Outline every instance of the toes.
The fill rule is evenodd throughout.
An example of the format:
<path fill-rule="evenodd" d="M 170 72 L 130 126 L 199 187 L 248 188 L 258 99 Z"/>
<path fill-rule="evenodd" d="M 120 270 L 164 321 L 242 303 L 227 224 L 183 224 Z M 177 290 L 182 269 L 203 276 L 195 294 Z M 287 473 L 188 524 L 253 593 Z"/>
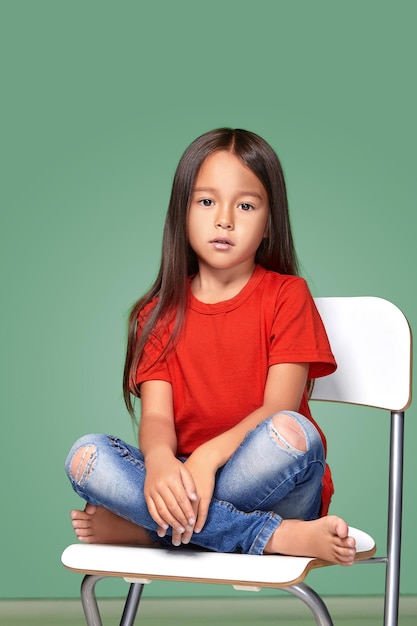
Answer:
<path fill-rule="evenodd" d="M 90 518 L 90 514 L 89 516 L 85 511 L 79 510 L 73 510 L 70 515 L 72 520 L 85 520 Z"/>
<path fill-rule="evenodd" d="M 72 525 L 74 529 L 84 529 L 91 528 L 91 521 L 88 519 L 76 519 L 72 521 Z"/>
<path fill-rule="evenodd" d="M 94 515 L 97 511 L 97 506 L 89 504 L 87 504 L 84 510 L 72 510 L 70 515 L 73 520 L 91 520 L 92 515 Z"/>
<path fill-rule="evenodd" d="M 336 523 L 336 534 L 342 539 L 348 538 L 348 534 L 349 530 L 347 524 L 342 519 L 338 519 Z"/>
<path fill-rule="evenodd" d="M 91 528 L 74 528 L 74 531 L 78 538 L 84 537 L 82 538 L 84 538 L 92 536 L 92 532 Z"/>
<path fill-rule="evenodd" d="M 355 559 L 356 551 L 355 549 L 346 547 L 347 548 L 339 548 L 336 553 L 336 557 L 338 562 L 343 565 L 349 565 L 353 564 Z"/>
<path fill-rule="evenodd" d="M 80 542 L 87 543 L 93 543 L 95 539 L 94 531 L 93 527 L 95 518 L 94 516 L 97 510 L 97 506 L 93 505 L 87 503 L 84 510 L 75 510 L 71 511 L 72 526 L 75 534 Z"/>
<path fill-rule="evenodd" d="M 326 518 L 329 530 L 331 534 L 338 537 L 343 540 L 347 538 L 349 530 L 347 523 L 343 519 L 336 516 L 331 516 L 331 515 Z"/>

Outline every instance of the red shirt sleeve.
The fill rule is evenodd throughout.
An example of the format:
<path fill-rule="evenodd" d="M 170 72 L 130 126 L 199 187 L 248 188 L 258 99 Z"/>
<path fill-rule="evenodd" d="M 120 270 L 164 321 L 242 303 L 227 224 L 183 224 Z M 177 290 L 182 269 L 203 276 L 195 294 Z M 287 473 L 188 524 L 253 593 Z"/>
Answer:
<path fill-rule="evenodd" d="M 309 378 L 314 379 L 333 373 L 337 368 L 330 346 L 324 326 L 307 285 L 303 279 L 298 278 L 297 280 L 289 281 L 282 290 L 277 301 L 274 320 L 271 333 L 271 342 L 269 356 L 269 365 L 287 362 L 310 363 Z"/>
<path fill-rule="evenodd" d="M 148 380 L 163 380 L 171 383 L 171 378 L 164 352 L 170 335 L 170 331 L 166 326 L 163 330 L 161 323 L 157 323 L 156 329 L 153 329 L 145 345 L 136 373 L 136 382 L 138 385 Z M 147 306 L 138 319 L 138 333 L 140 333 L 150 311 Z M 150 305 L 154 305 L 153 301 Z"/>

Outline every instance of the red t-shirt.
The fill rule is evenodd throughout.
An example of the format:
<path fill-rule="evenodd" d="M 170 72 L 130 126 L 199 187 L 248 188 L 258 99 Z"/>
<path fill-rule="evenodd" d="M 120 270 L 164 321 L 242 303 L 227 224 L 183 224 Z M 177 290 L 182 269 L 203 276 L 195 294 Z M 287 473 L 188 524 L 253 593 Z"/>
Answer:
<path fill-rule="evenodd" d="M 178 456 L 189 456 L 196 447 L 231 428 L 263 404 L 263 397 L 269 366 L 281 363 L 310 363 L 309 378 L 313 379 L 333 373 L 336 367 L 324 327 L 306 283 L 303 278 L 275 273 L 256 265 L 252 276 L 243 289 L 232 299 L 213 304 L 202 303 L 193 296 L 189 287 L 185 324 L 174 349 L 158 360 L 172 332 L 172 324 L 158 324 L 147 344 L 137 372 L 137 384 L 150 380 L 163 380 L 172 384 Z M 327 466 L 323 482 L 322 514 L 327 512 L 333 490 L 330 472 Z M 299 410 L 318 427 L 326 450 L 326 439 L 311 415 L 305 391 Z M 142 312 L 141 320 L 145 319 L 152 303 Z"/>

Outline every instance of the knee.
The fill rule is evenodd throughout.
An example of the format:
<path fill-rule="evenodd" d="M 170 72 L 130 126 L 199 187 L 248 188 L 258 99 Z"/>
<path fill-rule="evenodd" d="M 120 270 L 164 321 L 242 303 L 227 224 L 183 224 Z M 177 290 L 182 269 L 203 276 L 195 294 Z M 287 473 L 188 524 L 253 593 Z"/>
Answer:
<path fill-rule="evenodd" d="M 273 416 L 270 423 L 271 433 L 281 448 L 286 449 L 292 448 L 301 452 L 306 452 L 308 447 L 307 444 L 306 434 L 299 422 L 289 413 L 278 413 Z"/>
<path fill-rule="evenodd" d="M 73 481 L 79 484 L 87 480 L 94 467 L 97 456 L 97 449 L 99 444 L 98 439 L 101 435 L 88 435 L 77 440 L 71 449 L 66 460 L 65 467 L 68 477 Z"/>

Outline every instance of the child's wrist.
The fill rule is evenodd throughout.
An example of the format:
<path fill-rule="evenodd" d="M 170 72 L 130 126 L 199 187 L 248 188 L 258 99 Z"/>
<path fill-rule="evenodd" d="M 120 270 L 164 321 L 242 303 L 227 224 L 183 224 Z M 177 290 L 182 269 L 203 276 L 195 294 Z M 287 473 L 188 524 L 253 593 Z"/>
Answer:
<path fill-rule="evenodd" d="M 216 471 L 225 464 L 228 459 L 224 455 L 219 444 L 216 440 L 212 440 L 205 443 L 200 446 L 199 450 L 204 457 L 205 463 L 212 467 Z"/>
<path fill-rule="evenodd" d="M 146 464 L 154 460 L 158 460 L 162 458 L 166 460 L 170 455 L 175 456 L 172 450 L 169 446 L 165 445 L 160 445 L 153 447 L 145 453 L 143 453 L 144 459 Z"/>

